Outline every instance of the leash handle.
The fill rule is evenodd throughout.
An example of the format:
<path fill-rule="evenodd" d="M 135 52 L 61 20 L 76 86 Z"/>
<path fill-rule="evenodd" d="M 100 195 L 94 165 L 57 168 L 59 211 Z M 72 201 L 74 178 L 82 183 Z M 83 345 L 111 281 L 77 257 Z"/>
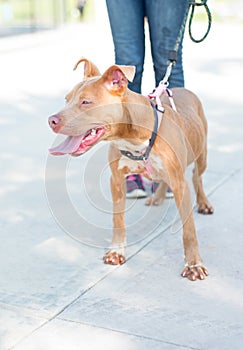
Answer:
<path fill-rule="evenodd" d="M 191 40 L 196 43 L 201 43 L 207 36 L 208 35 L 211 28 L 212 22 L 212 16 L 209 8 L 207 4 L 207 0 L 201 0 L 201 2 L 200 3 L 195 1 L 189 1 L 189 9 L 191 5 L 191 12 L 189 20 L 189 35 Z M 201 7 L 199 6 L 204 6 L 207 16 L 208 22 L 208 26 L 206 31 L 204 35 L 199 39 L 195 39 L 193 35 L 192 34 L 192 23 L 194 15 L 195 9 L 195 7 Z"/>
<path fill-rule="evenodd" d="M 212 16 L 209 8 L 207 4 L 207 0 L 200 0 L 200 3 L 195 0 L 188 0 L 188 6 L 178 35 L 174 49 L 175 50 L 169 51 L 168 59 L 169 61 L 173 61 L 175 65 L 177 58 L 177 54 L 183 35 L 186 25 L 187 19 L 189 15 L 189 13 L 190 13 L 189 21 L 188 32 L 189 30 L 189 36 L 192 41 L 196 43 L 200 43 L 201 42 L 206 38 L 210 31 L 212 23 Z M 196 7 L 202 7 L 200 6 L 204 6 L 207 16 L 208 22 L 208 26 L 206 31 L 202 38 L 196 40 L 192 34 L 192 23 L 194 16 Z M 191 8 L 191 14 L 190 12 Z"/>
<path fill-rule="evenodd" d="M 166 72 L 164 78 L 160 81 L 164 84 L 168 86 L 169 85 L 168 81 L 173 67 L 176 63 L 179 46 L 182 40 L 183 35 L 186 25 L 188 17 L 190 13 L 188 29 L 190 38 L 193 42 L 198 43 L 202 42 L 207 36 L 208 35 L 211 28 L 212 21 L 212 17 L 211 13 L 207 4 L 207 0 L 200 0 L 200 3 L 195 0 L 188 0 L 188 7 L 187 7 L 179 33 L 177 37 L 174 49 L 169 51 L 168 56 L 168 63 Z M 204 6 L 207 14 L 208 20 L 208 26 L 206 31 L 202 38 L 196 40 L 192 34 L 192 23 L 195 11 L 195 7 L 201 7 L 199 6 Z M 190 8 L 191 10 L 191 14 L 190 12 Z"/>

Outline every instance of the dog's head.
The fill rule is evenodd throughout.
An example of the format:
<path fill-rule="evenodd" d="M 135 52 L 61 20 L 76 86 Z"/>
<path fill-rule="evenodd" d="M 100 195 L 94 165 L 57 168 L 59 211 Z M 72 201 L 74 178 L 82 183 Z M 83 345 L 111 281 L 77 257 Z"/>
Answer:
<path fill-rule="evenodd" d="M 122 66 L 114 65 L 107 69 L 102 76 L 97 68 L 89 59 L 81 58 L 74 67 L 74 71 L 82 61 L 84 64 L 84 76 L 83 81 L 75 86 L 66 96 L 66 105 L 62 110 L 48 119 L 50 126 L 54 132 L 66 135 L 68 136 L 65 141 L 58 146 L 49 150 L 51 154 L 56 155 L 70 154 L 75 156 L 83 154 L 99 141 L 109 138 L 112 134 L 112 130 L 119 122 L 122 115 L 122 102 L 126 101 L 128 80 L 132 82 L 135 72 L 135 67 L 131 66 Z"/>

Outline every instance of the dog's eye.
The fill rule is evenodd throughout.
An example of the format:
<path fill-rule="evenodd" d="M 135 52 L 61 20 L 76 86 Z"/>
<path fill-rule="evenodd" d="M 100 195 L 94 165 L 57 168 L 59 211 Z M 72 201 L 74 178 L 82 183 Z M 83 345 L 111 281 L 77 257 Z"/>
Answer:
<path fill-rule="evenodd" d="M 82 100 L 81 103 L 81 105 L 87 105 L 93 103 L 91 102 L 86 100 Z"/>

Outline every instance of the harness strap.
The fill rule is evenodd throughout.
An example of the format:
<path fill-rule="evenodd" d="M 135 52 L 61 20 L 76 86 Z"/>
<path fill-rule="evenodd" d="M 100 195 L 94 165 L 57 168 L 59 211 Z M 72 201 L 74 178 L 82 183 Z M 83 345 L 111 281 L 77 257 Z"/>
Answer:
<path fill-rule="evenodd" d="M 150 101 L 151 107 L 153 108 L 154 116 L 154 125 L 151 137 L 149 141 L 149 145 L 147 146 L 146 150 L 138 155 L 134 155 L 131 151 L 124 150 L 120 150 L 121 154 L 135 161 L 142 161 L 146 162 L 148 159 L 156 138 L 158 129 L 159 129 L 164 111 L 164 107 L 162 105 L 160 98 L 164 92 L 167 96 L 171 104 L 172 108 L 172 109 L 176 111 L 176 107 L 173 99 L 172 92 L 172 91 L 167 88 L 167 84 L 163 83 L 163 81 L 161 81 L 157 88 L 150 94 L 147 97 L 150 99 L 155 99 L 156 103 L 156 105 L 154 105 L 154 103 Z"/>
<path fill-rule="evenodd" d="M 176 107 L 173 99 L 173 95 L 171 90 L 167 88 L 168 84 L 169 83 L 164 82 L 164 78 L 159 84 L 157 88 L 155 88 L 151 94 L 148 94 L 148 98 L 157 100 L 156 101 L 156 107 L 158 111 L 163 113 L 164 112 L 164 108 L 162 105 L 160 97 L 161 97 L 164 92 L 167 96 L 169 100 L 172 107 L 172 109 L 176 111 Z"/>
<path fill-rule="evenodd" d="M 133 160 L 138 161 L 147 161 L 151 150 L 154 144 L 157 134 L 158 129 L 160 124 L 156 107 L 150 100 L 151 107 L 153 108 L 154 116 L 154 125 L 151 137 L 149 141 L 149 144 L 144 152 L 139 155 L 138 156 L 133 154 L 132 152 L 124 150 L 120 150 L 121 154 Z"/>

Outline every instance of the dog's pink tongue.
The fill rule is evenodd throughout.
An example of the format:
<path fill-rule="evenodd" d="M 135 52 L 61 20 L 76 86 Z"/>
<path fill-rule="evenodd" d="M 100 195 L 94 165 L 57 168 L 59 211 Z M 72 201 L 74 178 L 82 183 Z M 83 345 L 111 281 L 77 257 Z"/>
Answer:
<path fill-rule="evenodd" d="M 79 148 L 83 136 L 70 136 L 66 138 L 66 140 L 59 145 L 48 150 L 53 155 L 61 155 L 73 153 Z"/>

